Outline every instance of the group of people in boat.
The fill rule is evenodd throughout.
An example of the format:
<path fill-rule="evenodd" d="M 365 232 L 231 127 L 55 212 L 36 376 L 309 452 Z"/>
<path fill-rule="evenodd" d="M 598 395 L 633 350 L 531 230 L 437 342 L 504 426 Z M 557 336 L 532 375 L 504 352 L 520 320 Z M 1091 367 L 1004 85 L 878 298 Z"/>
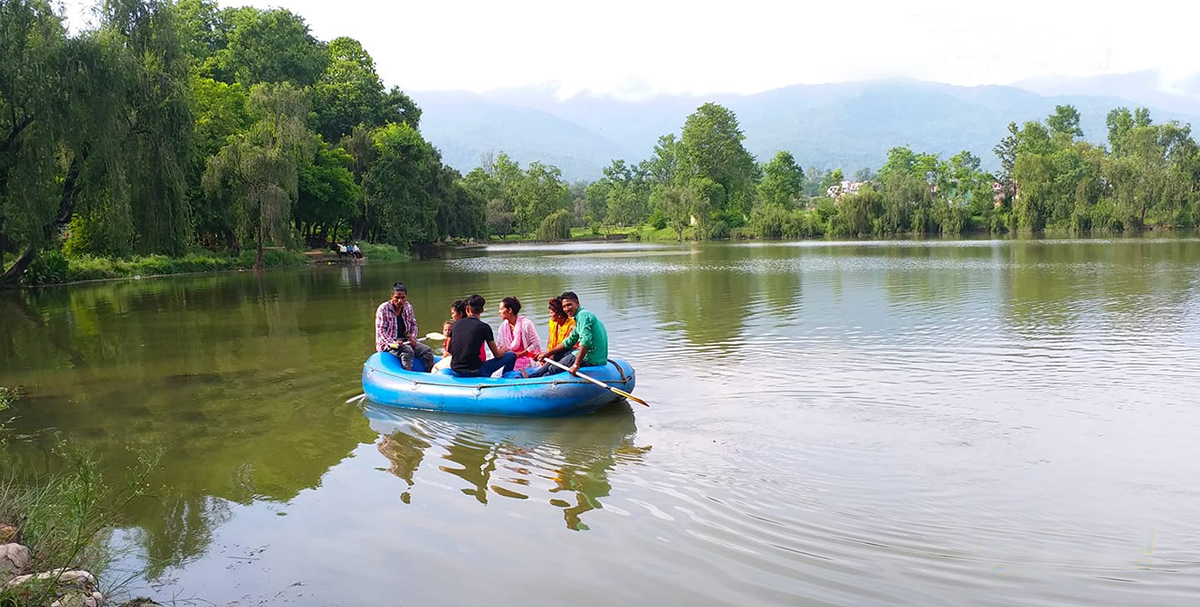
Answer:
<path fill-rule="evenodd" d="M 406 285 L 398 281 L 393 286 L 391 298 L 378 306 L 375 319 L 376 351 L 396 355 L 405 369 L 413 371 L 415 359 L 421 361 L 424 371 L 435 372 L 448 368 L 454 375 L 464 377 L 490 377 L 499 371 L 506 377 L 538 377 L 563 371 L 563 366 L 574 375 L 581 367 L 606 365 L 608 356 L 607 330 L 594 313 L 582 308 L 577 295 L 570 290 L 548 300 L 549 328 L 547 347 L 543 347 L 533 321 L 520 314 L 523 304 L 515 297 L 503 297 L 498 309 L 501 321 L 498 331 L 480 319 L 487 302 L 476 293 L 449 306 L 451 319 L 443 324 L 445 357 L 436 361 L 432 348 L 420 342 L 420 334 Z M 556 361 L 562 367 L 551 364 L 548 360 Z M 486 355 L 489 350 L 493 356 L 489 359 Z"/>

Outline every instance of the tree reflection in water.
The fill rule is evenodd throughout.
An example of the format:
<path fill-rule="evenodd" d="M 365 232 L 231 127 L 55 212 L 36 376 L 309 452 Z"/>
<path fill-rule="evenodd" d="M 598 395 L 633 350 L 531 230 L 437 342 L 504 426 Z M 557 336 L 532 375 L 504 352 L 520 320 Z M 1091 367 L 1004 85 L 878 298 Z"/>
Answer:
<path fill-rule="evenodd" d="M 426 458 L 439 461 L 436 469 L 466 483 L 461 492 L 486 505 L 492 496 L 524 500 L 534 498 L 542 488 L 549 494 L 548 503 L 561 510 L 568 529 L 589 530 L 582 518 L 585 513 L 603 507 L 601 501 L 612 492 L 611 473 L 618 465 L 641 462 L 652 447 L 636 445 L 636 420 L 627 402 L 587 416 L 577 418 L 537 419 L 456 416 L 423 412 L 412 412 L 367 403 L 363 409 L 373 428 L 382 435 L 376 446 L 389 463 L 386 471 L 405 481 L 407 487 L 400 497 L 404 503 L 411 503 L 421 475 L 417 471 Z"/>

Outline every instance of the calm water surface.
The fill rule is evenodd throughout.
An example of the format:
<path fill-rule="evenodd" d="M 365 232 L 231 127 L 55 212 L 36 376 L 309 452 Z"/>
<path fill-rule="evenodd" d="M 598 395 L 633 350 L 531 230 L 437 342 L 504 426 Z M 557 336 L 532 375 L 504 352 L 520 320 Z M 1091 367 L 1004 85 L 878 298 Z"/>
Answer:
<path fill-rule="evenodd" d="M 503 604 L 766 604 L 1195 605 L 1200 596 L 1200 242 L 1186 237 L 1105 240 L 502 247 L 446 260 L 408 264 L 130 281 L 0 294 L 0 385 L 26 385 L 8 450 L 24 471 L 52 469 L 55 436 L 91 446 L 113 478 L 134 462 L 136 446 L 165 449 L 154 496 L 135 503 L 111 541 L 124 551 L 119 567 L 151 566 L 132 591 L 167 599 L 195 597 L 218 605 Z M 545 335 L 545 298 L 570 287 L 608 326 L 613 354 L 633 362 L 650 409 L 619 407 L 576 420 L 531 420 L 432 415 L 344 402 L 360 392 L 361 363 L 372 348 L 372 312 L 397 278 L 408 283 L 422 332 L 439 331 L 450 300 L 478 291 L 493 305 L 508 294 L 521 298 Z"/>

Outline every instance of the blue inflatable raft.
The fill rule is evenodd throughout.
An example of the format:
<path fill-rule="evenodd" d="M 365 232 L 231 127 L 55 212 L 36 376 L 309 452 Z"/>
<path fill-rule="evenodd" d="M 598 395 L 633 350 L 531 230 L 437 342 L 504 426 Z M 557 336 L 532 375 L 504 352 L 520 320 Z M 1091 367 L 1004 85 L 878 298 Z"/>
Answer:
<path fill-rule="evenodd" d="M 386 353 L 375 353 L 364 364 L 362 382 L 366 398 L 377 404 L 420 410 L 504 416 L 564 416 L 590 413 L 622 398 L 613 392 L 565 372 L 538 378 L 505 377 L 501 378 L 457 377 L 446 371 L 432 374 L 421 371 L 406 371 L 396 356 Z M 620 390 L 631 392 L 636 384 L 633 367 L 623 360 L 610 359 L 606 366 L 582 367 L 580 372 Z M 414 361 L 415 368 L 420 368 L 420 361 Z"/>

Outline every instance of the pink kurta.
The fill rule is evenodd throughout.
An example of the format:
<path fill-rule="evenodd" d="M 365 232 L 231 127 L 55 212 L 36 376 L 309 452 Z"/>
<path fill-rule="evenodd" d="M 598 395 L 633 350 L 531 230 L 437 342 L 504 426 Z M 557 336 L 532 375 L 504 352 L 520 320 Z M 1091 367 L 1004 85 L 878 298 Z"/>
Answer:
<path fill-rule="evenodd" d="M 503 346 L 512 351 L 527 350 L 526 354 L 518 358 L 515 365 L 514 369 L 521 369 L 534 365 L 533 356 L 542 351 L 540 339 L 531 320 L 524 316 L 518 316 L 515 329 L 506 321 L 500 322 L 499 337 L 499 345 Z"/>

